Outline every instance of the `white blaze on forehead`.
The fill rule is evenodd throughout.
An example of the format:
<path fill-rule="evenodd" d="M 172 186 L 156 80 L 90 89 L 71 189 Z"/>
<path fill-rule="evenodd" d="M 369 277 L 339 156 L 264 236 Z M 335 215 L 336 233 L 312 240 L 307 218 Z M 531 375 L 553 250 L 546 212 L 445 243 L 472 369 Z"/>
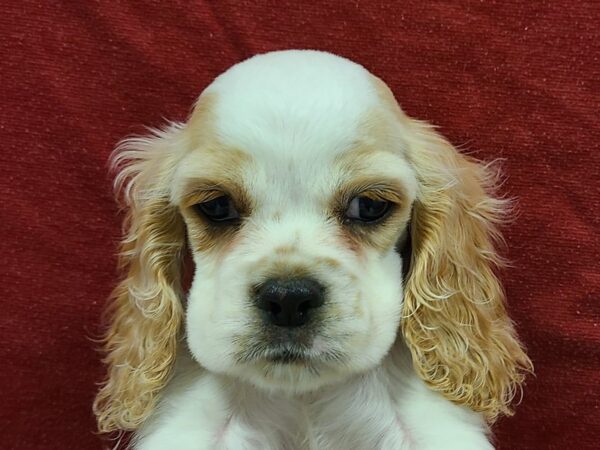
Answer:
<path fill-rule="evenodd" d="M 318 51 L 295 50 L 270 53 L 256 56 L 234 66 L 221 75 L 207 88 L 205 92 L 216 92 L 218 96 L 215 112 L 217 129 L 226 144 L 240 147 L 253 153 L 267 152 L 273 154 L 302 155 L 317 154 L 343 146 L 354 138 L 353 134 L 365 113 L 379 102 L 369 72 L 361 66 L 344 58 Z"/>
<path fill-rule="evenodd" d="M 352 147 L 360 137 L 359 130 L 367 114 L 381 104 L 376 88 L 368 71 L 361 66 L 344 58 L 318 51 L 280 51 L 256 56 L 234 66 L 216 79 L 204 92 L 217 94 L 214 108 L 215 130 L 224 145 L 249 153 L 257 164 L 244 182 L 255 195 L 267 194 L 271 205 L 284 205 L 295 197 L 330 192 L 332 187 L 331 166 L 336 155 Z"/>

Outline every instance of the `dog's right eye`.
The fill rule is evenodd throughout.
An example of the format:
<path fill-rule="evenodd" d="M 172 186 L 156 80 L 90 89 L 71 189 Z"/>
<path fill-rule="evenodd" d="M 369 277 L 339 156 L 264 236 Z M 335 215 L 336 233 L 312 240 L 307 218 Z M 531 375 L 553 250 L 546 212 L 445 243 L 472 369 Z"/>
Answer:
<path fill-rule="evenodd" d="M 221 223 L 234 222 L 239 220 L 240 216 L 231 198 L 225 194 L 214 199 L 194 205 L 194 209 L 212 222 Z"/>

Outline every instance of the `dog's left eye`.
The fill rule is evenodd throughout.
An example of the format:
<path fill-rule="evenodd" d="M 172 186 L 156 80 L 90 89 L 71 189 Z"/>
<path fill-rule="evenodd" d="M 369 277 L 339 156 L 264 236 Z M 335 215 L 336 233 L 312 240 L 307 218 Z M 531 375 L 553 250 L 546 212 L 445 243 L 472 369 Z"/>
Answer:
<path fill-rule="evenodd" d="M 349 204 L 345 214 L 348 219 L 364 222 L 375 222 L 387 215 L 391 206 L 390 201 L 374 199 L 364 196 L 358 196 L 353 198 Z"/>
<path fill-rule="evenodd" d="M 229 196 L 224 195 L 205 202 L 196 204 L 194 208 L 212 222 L 232 222 L 238 220 L 240 217 L 239 213 L 236 209 L 233 202 Z"/>

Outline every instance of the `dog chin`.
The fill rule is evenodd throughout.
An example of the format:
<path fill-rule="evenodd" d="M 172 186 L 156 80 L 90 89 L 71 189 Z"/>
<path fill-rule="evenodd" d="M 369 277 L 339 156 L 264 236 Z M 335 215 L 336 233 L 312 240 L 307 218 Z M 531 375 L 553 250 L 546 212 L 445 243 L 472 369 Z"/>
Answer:
<path fill-rule="evenodd" d="M 281 393 L 295 395 L 309 393 L 343 381 L 350 376 L 346 367 L 344 368 L 340 365 L 339 369 L 331 362 L 320 361 L 315 358 L 310 358 L 298 352 L 287 351 L 269 354 L 260 360 L 245 364 L 234 372 L 235 377 L 249 383 L 262 390 L 272 393 Z"/>

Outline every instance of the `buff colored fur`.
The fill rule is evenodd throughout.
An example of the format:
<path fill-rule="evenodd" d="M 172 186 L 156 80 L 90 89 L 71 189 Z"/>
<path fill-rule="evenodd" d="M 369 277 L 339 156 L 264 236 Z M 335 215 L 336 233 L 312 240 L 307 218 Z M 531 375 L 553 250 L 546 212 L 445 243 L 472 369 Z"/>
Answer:
<path fill-rule="evenodd" d="M 94 411 L 97 416 L 100 432 L 136 429 L 152 411 L 158 395 L 168 380 L 174 363 L 182 315 L 181 294 L 181 268 L 184 246 L 184 225 L 178 213 L 169 203 L 168 192 L 160 190 L 174 168 L 174 163 L 166 159 L 174 155 L 167 147 L 172 144 L 172 151 L 177 144 L 171 141 L 179 127 L 174 126 L 165 132 L 155 131 L 155 137 L 127 140 L 116 150 L 112 165 L 120 170 L 115 184 L 123 199 L 127 212 L 124 226 L 126 234 L 121 246 L 119 269 L 128 275 L 114 291 L 107 313 L 111 325 L 104 339 L 107 356 L 104 361 L 109 367 L 109 374 L 94 403 Z"/>
<path fill-rule="evenodd" d="M 494 421 L 499 414 L 511 414 L 510 403 L 524 379 L 524 372 L 532 370 L 531 362 L 523 351 L 504 306 L 504 293 L 494 270 L 502 261 L 493 244 L 502 239 L 497 228 L 508 212 L 509 202 L 494 196 L 498 175 L 491 168 L 459 153 L 427 124 L 413 120 L 413 132 L 409 157 L 417 171 L 421 192 L 414 206 L 412 225 L 413 257 L 405 292 L 403 332 L 413 357 L 414 367 L 427 384 L 454 402 L 467 405 L 485 414 L 489 421 Z"/>

